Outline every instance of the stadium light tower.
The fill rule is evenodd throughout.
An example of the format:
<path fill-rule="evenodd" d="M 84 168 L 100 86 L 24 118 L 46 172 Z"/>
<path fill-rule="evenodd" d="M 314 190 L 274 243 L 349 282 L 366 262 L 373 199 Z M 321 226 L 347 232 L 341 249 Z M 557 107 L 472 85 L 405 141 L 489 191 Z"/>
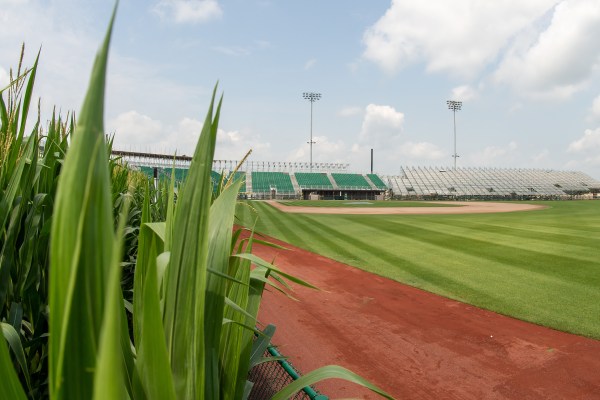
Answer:
<path fill-rule="evenodd" d="M 454 119 L 454 153 L 452 157 L 454 158 L 454 168 L 456 171 L 457 158 L 460 156 L 457 154 L 456 145 L 456 111 L 461 111 L 462 101 L 448 100 L 447 103 L 449 109 L 453 111 Z"/>
<path fill-rule="evenodd" d="M 307 142 L 310 146 L 310 172 L 312 172 L 313 159 L 312 154 L 312 147 L 315 142 L 313 140 L 312 128 L 313 122 L 313 103 L 321 98 L 321 94 L 320 93 L 310 92 L 304 92 L 303 94 L 303 98 L 311 102 L 311 107 L 310 130 L 310 140 L 311 141 Z"/>

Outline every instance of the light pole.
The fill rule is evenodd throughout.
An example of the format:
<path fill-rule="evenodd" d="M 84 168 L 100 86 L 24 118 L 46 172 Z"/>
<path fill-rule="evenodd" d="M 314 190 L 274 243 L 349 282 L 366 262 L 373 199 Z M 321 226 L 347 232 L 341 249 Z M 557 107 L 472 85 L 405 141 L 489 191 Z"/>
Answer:
<path fill-rule="evenodd" d="M 313 112 L 313 103 L 321 98 L 321 94 L 320 93 L 310 92 L 304 92 L 303 94 L 303 98 L 310 101 L 311 105 L 311 109 L 310 130 L 310 140 L 311 141 L 307 142 L 310 146 L 310 172 L 312 172 L 312 163 L 313 165 L 312 158 L 312 147 L 315 142 L 313 140 L 312 128 Z"/>
<path fill-rule="evenodd" d="M 460 156 L 457 154 L 456 145 L 456 111 L 460 111 L 461 110 L 462 102 L 460 101 L 448 100 L 447 103 L 449 109 L 453 111 L 454 119 L 454 153 L 452 157 L 454 158 L 454 167 L 455 171 L 456 169 L 457 158 Z"/>

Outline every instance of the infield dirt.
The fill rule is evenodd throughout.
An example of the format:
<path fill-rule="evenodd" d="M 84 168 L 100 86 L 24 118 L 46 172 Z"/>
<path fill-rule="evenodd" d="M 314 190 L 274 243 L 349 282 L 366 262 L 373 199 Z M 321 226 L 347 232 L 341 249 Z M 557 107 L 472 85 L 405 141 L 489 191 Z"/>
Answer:
<path fill-rule="evenodd" d="M 553 330 L 501 315 L 423 291 L 352 267 L 278 241 L 269 239 L 288 248 L 284 250 L 255 245 L 255 253 L 268 261 L 275 258 L 275 264 L 285 271 L 308 281 L 322 289 L 318 291 L 297 287 L 293 294 L 299 301 L 290 300 L 279 293 L 265 292 L 259 320 L 278 326 L 273 342 L 302 371 L 306 372 L 328 364 L 338 364 L 357 372 L 399 399 L 600 399 L 600 341 Z M 328 380 L 316 386 L 331 398 L 351 398 L 372 399 L 379 398 L 365 389 L 339 380 Z"/>
<path fill-rule="evenodd" d="M 431 202 L 433 203 L 454 205 L 459 207 L 387 207 L 383 208 L 367 207 L 318 207 L 286 206 L 277 201 L 270 200 L 266 202 L 283 212 L 289 213 L 338 214 L 371 214 L 375 215 L 392 214 L 467 214 L 527 211 L 543 209 L 547 206 L 540 205 L 505 202 L 472 202 L 450 201 Z"/>

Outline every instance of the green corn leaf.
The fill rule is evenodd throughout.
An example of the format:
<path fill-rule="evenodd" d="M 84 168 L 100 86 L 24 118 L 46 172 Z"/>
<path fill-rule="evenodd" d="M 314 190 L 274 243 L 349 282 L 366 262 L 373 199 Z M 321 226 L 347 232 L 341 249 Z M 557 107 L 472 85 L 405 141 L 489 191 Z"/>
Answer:
<path fill-rule="evenodd" d="M 264 246 L 273 248 L 278 249 L 285 250 L 289 250 L 289 249 L 283 246 L 270 242 L 264 240 L 256 239 L 255 237 L 254 241 L 256 244 L 260 244 Z"/>
<path fill-rule="evenodd" d="M 177 398 L 204 399 L 206 377 L 205 356 L 205 331 L 204 322 L 208 253 L 208 227 L 211 198 L 210 174 L 216 140 L 217 126 L 221 103 L 219 103 L 213 120 L 213 107 L 216 90 L 216 86 L 211 103 L 189 171 L 185 187 L 180 193 L 175 214 L 170 262 L 165 277 L 165 297 L 163 319 L 167 345 Z"/>
<path fill-rule="evenodd" d="M 247 284 L 243 282 L 236 279 L 225 273 L 220 272 L 217 270 L 210 268 L 207 269 L 210 274 L 213 274 L 220 278 L 224 279 L 230 282 L 240 283 L 239 284 L 245 285 Z"/>
<path fill-rule="evenodd" d="M 124 321 L 121 315 L 124 311 L 120 282 L 121 272 L 120 262 L 122 254 L 123 242 L 123 232 L 126 218 L 129 208 L 129 201 L 127 201 L 121 212 L 119 224 L 113 243 L 113 259 L 108 278 L 103 319 L 101 327 L 96 369 L 94 375 L 94 400 L 113 400 L 129 398 L 126 388 L 124 360 L 130 350 L 122 348 L 121 335 L 123 331 L 120 324 Z"/>
<path fill-rule="evenodd" d="M 270 343 L 275 332 L 276 328 L 274 325 L 270 324 L 262 331 L 263 335 L 259 336 L 254 342 L 252 348 L 250 358 L 250 362 L 249 369 L 253 368 L 263 356 L 263 355 Z"/>
<path fill-rule="evenodd" d="M 223 328 L 221 355 L 222 365 L 222 372 L 221 385 L 223 389 L 223 400 L 236 400 L 244 397 L 245 384 L 248 373 L 251 348 L 255 331 L 243 328 L 242 326 L 256 326 L 258 308 L 249 307 L 250 291 L 252 282 L 250 278 L 250 261 L 231 256 L 231 273 L 245 285 L 231 284 L 226 302 L 235 305 L 226 308 L 226 317 L 239 322 L 239 325 L 229 325 Z M 253 244 L 251 233 L 244 250 L 241 242 L 239 251 L 251 252 Z M 244 308 L 243 312 L 238 308 Z"/>
<path fill-rule="evenodd" d="M 169 186 L 168 190 L 167 203 L 165 233 L 164 239 L 165 243 L 165 250 L 170 252 L 172 242 L 173 232 L 173 226 L 175 218 L 175 178 L 173 173 L 169 181 Z"/>
<path fill-rule="evenodd" d="M 244 385 L 242 400 L 244 400 L 248 399 L 254 385 L 255 384 L 249 381 L 246 381 Z"/>
<path fill-rule="evenodd" d="M 36 75 L 39 58 L 41 50 L 41 48 L 38 52 L 36 59 L 33 66 L 30 71 L 30 75 L 23 100 L 23 107 L 22 111 L 21 124 L 18 137 L 19 141 L 23 139 L 27 118 L 29 109 Z"/>
<path fill-rule="evenodd" d="M 136 331 L 136 341 L 137 355 L 136 366 L 146 398 L 151 400 L 176 399 L 175 394 L 162 323 L 161 317 L 157 275 L 157 252 L 163 248 L 163 242 L 156 232 L 147 225 L 143 225 L 140 233 L 137 264 L 136 265 L 134 294 L 135 320 L 139 321 Z"/>
<path fill-rule="evenodd" d="M 0 340 L 0 376 L 2 377 L 0 380 L 0 398 L 4 399 L 19 400 L 26 400 L 27 398 L 18 378 L 4 340 Z"/>
<path fill-rule="evenodd" d="M 92 399 L 98 346 L 105 308 L 105 298 L 113 257 L 113 216 L 107 154 L 104 139 L 103 117 L 105 81 L 109 42 L 114 16 L 114 11 L 105 40 L 96 58 L 88 90 L 59 180 L 51 232 L 49 304 L 51 310 L 49 323 L 51 331 L 49 343 L 49 389 L 51 398 L 62 399 Z M 78 351 L 69 351 L 72 347 Z"/>
<path fill-rule="evenodd" d="M 141 337 L 143 304 L 143 291 L 147 265 L 153 261 L 150 254 L 150 249 L 157 251 L 155 246 L 151 247 L 149 242 L 153 241 L 154 232 L 146 225 L 151 221 L 150 198 L 150 191 L 149 182 L 145 183 L 145 194 L 142 206 L 142 213 L 138 241 L 138 250 L 134 275 L 134 286 L 132 312 L 133 318 L 133 331 L 135 343 L 139 343 Z M 137 348 L 139 352 L 139 345 Z"/>
<path fill-rule="evenodd" d="M 232 230 L 235 214 L 237 196 L 242 182 L 238 182 L 225 189 L 213 203 L 210 210 L 209 237 L 209 253 L 208 264 L 215 273 L 208 274 L 206 289 L 206 300 L 204 316 L 205 320 L 205 352 L 206 384 L 205 399 L 215 399 L 219 397 L 219 353 L 221 334 L 221 324 L 216 322 L 223 320 L 224 300 L 226 296 L 227 280 L 222 275 L 226 275 L 228 271 L 232 236 Z"/>
<path fill-rule="evenodd" d="M 388 399 L 393 399 L 393 397 L 358 375 L 342 367 L 333 365 L 331 366 L 326 366 L 310 372 L 291 383 L 272 397 L 272 400 L 286 400 L 303 388 L 323 380 L 334 378 L 341 379 L 361 385 L 382 396 Z"/>
<path fill-rule="evenodd" d="M 245 316 L 249 319 L 254 319 L 257 318 L 253 315 L 249 313 L 243 308 L 237 304 L 231 299 L 227 296 L 225 299 L 225 304 L 233 310 Z M 245 284 L 244 284 L 244 286 L 249 286 Z"/>
<path fill-rule="evenodd" d="M 26 358 L 21 341 L 20 337 L 18 333 L 13 326 L 7 323 L 0 322 L 0 326 L 2 330 L 4 337 L 8 343 L 14 354 L 16 359 L 24 374 L 29 391 L 31 391 L 31 381 Z"/>
<path fill-rule="evenodd" d="M 272 264 L 265 261 L 253 254 L 245 253 L 243 254 L 238 254 L 233 257 L 237 257 L 245 259 L 250 261 L 256 265 L 263 267 L 275 272 L 293 282 L 301 285 L 307 287 L 319 290 L 319 288 L 305 281 L 284 272 Z"/>

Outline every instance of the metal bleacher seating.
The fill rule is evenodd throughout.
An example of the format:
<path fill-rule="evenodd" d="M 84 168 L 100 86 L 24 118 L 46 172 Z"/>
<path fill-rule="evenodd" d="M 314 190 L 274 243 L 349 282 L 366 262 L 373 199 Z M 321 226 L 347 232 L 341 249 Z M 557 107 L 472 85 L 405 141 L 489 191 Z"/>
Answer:
<path fill-rule="evenodd" d="M 548 197 L 561 197 L 591 193 L 598 193 L 600 189 L 600 183 L 582 172 L 527 169 L 468 168 L 408 167 L 401 167 L 401 175 L 386 177 L 395 197 L 429 197 L 434 196 L 486 198 L 525 198 Z"/>

